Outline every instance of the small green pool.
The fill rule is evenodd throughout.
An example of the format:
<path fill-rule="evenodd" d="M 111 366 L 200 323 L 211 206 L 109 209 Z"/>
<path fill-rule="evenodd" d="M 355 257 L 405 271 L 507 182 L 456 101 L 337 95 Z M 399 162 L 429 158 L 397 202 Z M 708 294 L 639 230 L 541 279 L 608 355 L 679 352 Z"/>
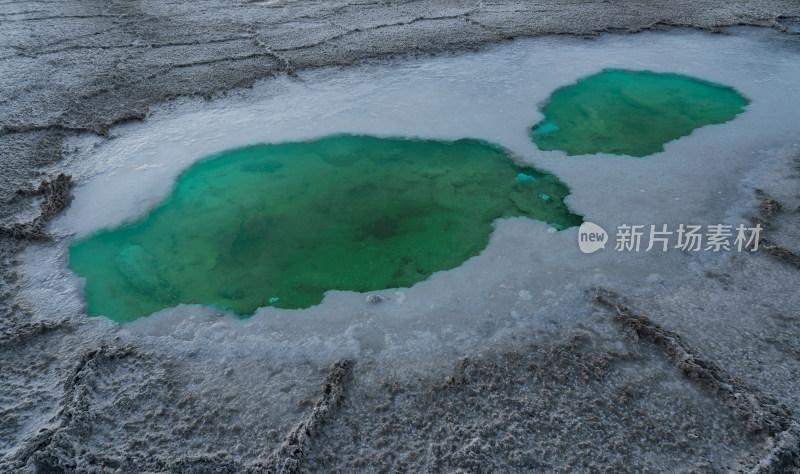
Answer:
<path fill-rule="evenodd" d="M 320 303 L 325 292 L 333 289 L 365 292 L 413 285 L 438 271 L 454 268 L 486 248 L 495 218 L 523 216 L 544 221 L 559 229 L 578 225 L 583 221 L 563 203 L 570 190 L 552 174 L 515 164 L 501 148 L 478 140 L 441 141 L 337 135 L 306 142 L 256 145 L 220 153 L 198 162 L 179 177 L 172 192 L 160 205 L 138 221 L 96 233 L 71 245 L 69 266 L 86 281 L 85 292 L 90 316 L 103 315 L 122 323 L 183 303 L 215 305 L 245 316 L 261 307 L 304 308 Z"/>
<path fill-rule="evenodd" d="M 532 139 L 541 150 L 563 150 L 569 155 L 605 153 L 641 157 L 662 151 L 665 143 L 690 134 L 695 129 L 706 125 L 723 123 L 733 119 L 746 108 L 749 101 L 733 88 L 678 74 L 609 69 L 582 79 L 574 84 L 557 89 L 542 110 L 545 118 L 531 128 Z"/>

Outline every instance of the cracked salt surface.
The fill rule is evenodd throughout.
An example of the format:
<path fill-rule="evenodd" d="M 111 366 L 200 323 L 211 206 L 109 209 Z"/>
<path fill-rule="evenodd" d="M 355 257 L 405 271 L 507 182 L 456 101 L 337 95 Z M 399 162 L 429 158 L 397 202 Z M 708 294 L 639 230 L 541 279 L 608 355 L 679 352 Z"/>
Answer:
<path fill-rule="evenodd" d="M 553 172 L 573 190 L 567 201 L 571 209 L 608 230 L 622 224 L 736 224 L 743 222 L 740 205 L 745 196 L 742 184 L 765 158 L 761 152 L 796 139 L 796 125 L 800 120 L 800 52 L 779 47 L 775 33 L 739 29 L 729 36 L 693 32 L 641 33 L 635 37 L 610 35 L 591 42 L 566 38 L 516 40 L 475 53 L 407 61 L 372 63 L 345 70 L 330 68 L 303 72 L 299 79 L 279 78 L 262 82 L 252 89 L 208 101 L 188 100 L 167 104 L 144 121 L 113 128 L 114 140 L 78 139 L 67 167 L 79 184 L 73 204 L 50 228 L 63 239 L 54 245 L 31 246 L 25 255 L 28 295 L 42 313 L 53 314 L 82 305 L 82 283 L 66 270 L 65 247 L 71 239 L 139 217 L 166 196 L 178 174 L 196 160 L 215 152 L 251 143 L 304 140 L 339 132 L 445 139 L 470 137 L 488 140 L 506 147 L 519 161 Z M 246 321 L 209 307 L 187 306 L 169 309 L 126 325 L 127 330 L 152 336 L 208 342 L 209 355 L 226 344 L 274 354 L 279 358 L 325 362 L 341 357 L 376 357 L 400 368 L 412 360 L 427 361 L 435 368 L 437 356 L 461 354 L 465 349 L 505 344 L 517 330 L 573 320 L 581 291 L 589 285 L 673 279 L 701 269 L 722 254 L 669 252 L 618 253 L 609 248 L 590 255 L 579 253 L 576 228 L 552 234 L 545 223 L 516 218 L 497 221 L 488 248 L 456 269 L 439 273 L 409 289 L 380 291 L 381 302 L 370 303 L 364 294 L 331 290 L 321 305 L 305 310 L 262 309 Z M 666 145 L 665 151 L 645 160 L 618 156 L 575 156 L 538 150 L 528 136 L 529 127 L 540 120 L 539 106 L 556 88 L 607 67 L 680 73 L 732 86 L 752 101 L 746 112 L 729 124 L 705 127 Z"/>

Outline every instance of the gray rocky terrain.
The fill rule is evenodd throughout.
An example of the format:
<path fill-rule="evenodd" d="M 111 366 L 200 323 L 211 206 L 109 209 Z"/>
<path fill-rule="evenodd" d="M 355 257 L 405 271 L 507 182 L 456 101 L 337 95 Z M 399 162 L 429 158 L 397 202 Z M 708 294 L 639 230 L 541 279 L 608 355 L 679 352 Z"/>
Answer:
<path fill-rule="evenodd" d="M 210 101 L 274 76 L 302 77 L 311 68 L 460 52 L 519 37 L 557 35 L 591 38 L 606 33 L 627 33 L 683 27 L 725 34 L 729 27 L 745 25 L 778 30 L 792 48 L 800 48 L 800 4 L 796 1 L 472 1 L 336 1 L 65 2 L 4 1 L 0 7 L 0 324 L 0 472 L 266 472 L 441 471 L 800 472 L 800 184 L 800 150 L 787 143 L 755 183 L 745 216 L 765 227 L 762 252 L 719 258 L 701 272 L 670 281 L 580 288 L 558 308 L 570 320 L 508 337 L 503 350 L 472 350 L 435 361 L 440 370 L 389 367 L 368 356 L 352 357 L 352 350 L 313 360 L 277 357 L 269 348 L 247 346 L 218 352 L 208 335 L 154 337 L 102 320 L 88 320 L 81 308 L 68 307 L 42 315 L 22 294 L 21 253 L 51 241 L 47 223 L 71 204 L 72 177 L 59 171 L 70 138 L 78 135 L 113 141 L 115 125 L 146 118 L 150 109 L 178 97 L 197 96 Z M 365 329 L 363 355 L 382 349 Z"/>

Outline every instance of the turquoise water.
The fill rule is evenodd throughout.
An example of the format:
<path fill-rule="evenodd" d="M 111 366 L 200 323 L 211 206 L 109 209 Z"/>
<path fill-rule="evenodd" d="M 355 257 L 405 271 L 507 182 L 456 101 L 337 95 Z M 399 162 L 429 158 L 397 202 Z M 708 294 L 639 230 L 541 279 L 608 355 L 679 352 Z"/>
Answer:
<path fill-rule="evenodd" d="M 733 119 L 746 108 L 748 101 L 733 88 L 682 75 L 637 71 L 608 69 L 556 90 L 542 110 L 544 119 L 532 127 L 531 136 L 539 148 L 545 150 L 563 150 L 569 155 L 605 153 L 641 157 L 662 151 L 665 143 L 690 134 L 695 129 L 706 125 L 723 123 Z"/>
<path fill-rule="evenodd" d="M 500 147 L 477 140 L 439 141 L 347 135 L 337 135 L 306 142 L 256 145 L 224 152 L 199 161 L 179 177 L 170 196 L 141 220 L 96 233 L 70 246 L 70 267 L 86 281 L 85 292 L 90 316 L 104 315 L 118 322 L 129 321 L 181 303 L 214 305 L 244 316 L 252 314 L 258 307 L 303 308 L 318 304 L 327 290 L 370 291 L 411 286 L 436 272 L 454 268 L 486 248 L 494 220 L 504 217 L 523 216 L 543 221 L 561 230 L 583 222 L 563 203 L 570 190 L 552 174 L 515 164 Z"/>

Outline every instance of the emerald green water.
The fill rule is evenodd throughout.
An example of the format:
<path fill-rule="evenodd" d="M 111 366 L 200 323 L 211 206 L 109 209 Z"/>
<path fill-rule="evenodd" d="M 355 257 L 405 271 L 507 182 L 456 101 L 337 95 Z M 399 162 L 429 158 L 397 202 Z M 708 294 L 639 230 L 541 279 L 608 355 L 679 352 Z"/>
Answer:
<path fill-rule="evenodd" d="M 731 120 L 745 109 L 749 101 L 732 88 L 683 75 L 610 69 L 580 80 L 575 84 L 557 89 L 543 109 L 544 119 L 533 127 L 531 133 L 533 141 L 543 150 L 563 150 L 569 155 L 604 153 L 641 157 L 662 151 L 665 143 L 690 134 L 694 129 L 710 124 L 718 124 Z"/>
<path fill-rule="evenodd" d="M 559 229 L 581 224 L 583 218 L 570 212 L 564 201 L 570 190 L 552 174 L 516 165 L 500 148 L 478 140 L 436 141 L 339 135 L 308 142 L 256 145 L 224 152 L 198 162 L 179 177 L 171 194 L 155 209 L 139 221 L 96 233 L 70 246 L 70 268 L 86 279 L 85 292 L 90 316 L 104 315 L 119 322 L 129 321 L 181 303 L 216 305 L 246 316 L 260 307 L 305 308 L 321 302 L 324 292 L 331 289 L 365 291 L 411 286 L 439 270 L 453 269 L 486 247 L 495 218 L 524 216 L 544 221 Z"/>

